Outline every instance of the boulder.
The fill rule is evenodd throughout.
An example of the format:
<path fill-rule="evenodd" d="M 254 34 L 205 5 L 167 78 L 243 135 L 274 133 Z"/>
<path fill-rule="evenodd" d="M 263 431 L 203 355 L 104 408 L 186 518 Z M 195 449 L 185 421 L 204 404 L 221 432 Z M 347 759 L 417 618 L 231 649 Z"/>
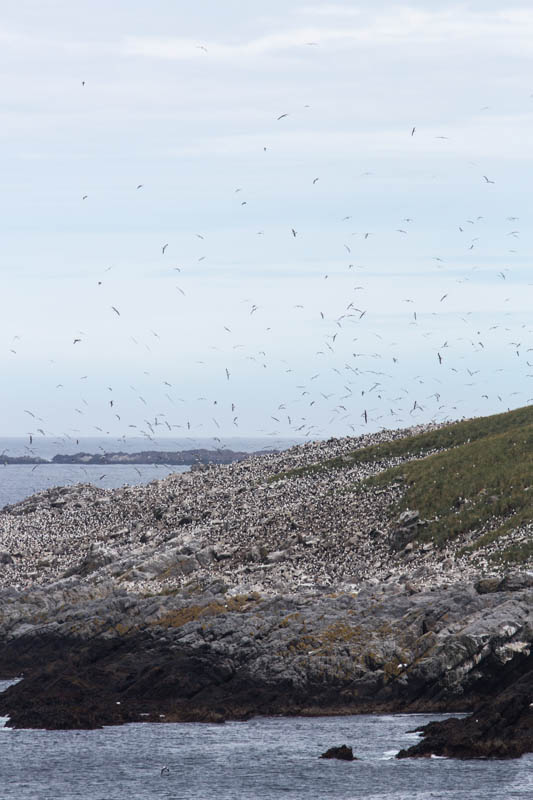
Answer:
<path fill-rule="evenodd" d="M 397 521 L 399 526 L 404 527 L 411 527 L 417 525 L 419 520 L 420 515 L 417 510 L 411 510 L 407 509 L 406 511 L 402 512 L 399 516 Z"/>
<path fill-rule="evenodd" d="M 500 586 L 501 580 L 499 577 L 489 577 L 485 578 L 482 578 L 475 583 L 475 587 L 476 591 L 480 594 L 489 594 L 498 591 L 498 587 Z"/>
<path fill-rule="evenodd" d="M 327 759 L 335 759 L 349 761 L 357 760 L 353 753 L 352 747 L 349 747 L 346 745 L 339 746 L 330 748 L 322 754 L 321 754 L 320 758 Z"/>
<path fill-rule="evenodd" d="M 533 683 L 533 671 L 529 670 L 501 692 L 476 708 L 470 716 L 461 719 L 453 718 L 437 722 L 433 722 L 419 729 L 423 737 L 420 742 L 407 749 L 402 750 L 397 754 L 397 758 L 440 756 L 465 759 L 494 758 L 517 758 L 533 750 L 533 712 L 531 702 Z M 527 668 L 531 663 L 531 657 L 522 664 Z"/>
<path fill-rule="evenodd" d="M 65 573 L 65 577 L 69 575 L 78 575 L 83 577 L 113 562 L 118 557 L 116 552 L 112 550 L 104 548 L 100 543 L 93 543 L 90 547 L 84 559 L 76 566 L 72 568 Z"/>
<path fill-rule="evenodd" d="M 517 572 L 513 573 L 510 573 L 505 576 L 498 587 L 498 591 L 519 591 L 533 587 L 533 572 Z"/>

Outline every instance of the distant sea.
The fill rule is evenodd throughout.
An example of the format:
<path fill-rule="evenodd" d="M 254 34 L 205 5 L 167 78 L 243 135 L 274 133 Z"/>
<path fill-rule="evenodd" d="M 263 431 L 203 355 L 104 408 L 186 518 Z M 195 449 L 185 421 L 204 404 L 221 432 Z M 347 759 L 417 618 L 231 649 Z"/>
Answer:
<path fill-rule="evenodd" d="M 25 455 L 51 459 L 57 454 L 72 454 L 83 452 L 94 454 L 106 452 L 136 452 L 152 450 L 170 452 L 194 449 L 227 449 L 235 451 L 282 450 L 303 441 L 299 439 L 251 438 L 237 437 L 220 440 L 190 437 L 182 438 L 160 438 L 152 439 L 140 438 L 82 437 L 78 439 L 63 437 L 41 437 L 34 437 L 31 444 L 28 437 L 0 437 L 0 454 L 16 457 Z M 145 484 L 170 474 L 189 470 L 189 466 L 139 465 L 82 465 L 45 464 L 41 465 L 16 465 L 0 466 L 0 507 L 17 502 L 31 495 L 53 487 L 70 485 L 78 483 L 89 483 L 102 488 L 115 488 L 125 485 L 136 485 Z"/>

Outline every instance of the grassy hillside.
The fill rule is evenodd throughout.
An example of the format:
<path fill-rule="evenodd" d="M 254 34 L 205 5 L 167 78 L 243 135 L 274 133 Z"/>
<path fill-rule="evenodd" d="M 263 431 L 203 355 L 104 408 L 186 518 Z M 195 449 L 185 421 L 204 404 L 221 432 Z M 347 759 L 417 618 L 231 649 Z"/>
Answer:
<path fill-rule="evenodd" d="M 480 533 L 469 549 L 474 549 L 487 544 L 523 524 L 533 520 L 533 405 L 502 414 L 455 423 L 436 430 L 358 450 L 345 456 L 288 473 L 293 475 L 348 467 L 352 464 L 371 463 L 397 457 L 413 459 L 383 471 L 365 483 L 381 486 L 400 481 L 405 488 L 399 503 L 391 512 L 398 513 L 408 508 L 419 510 L 421 518 L 429 520 L 429 524 L 419 530 L 418 539 L 441 545 L 457 537 L 473 532 Z M 503 551 L 498 555 L 502 560 L 522 562 L 533 555 L 533 540 Z"/>
<path fill-rule="evenodd" d="M 520 425 L 510 424 L 503 432 L 500 425 L 493 426 L 493 417 L 486 418 L 486 432 L 475 439 L 419 460 L 409 462 L 383 472 L 368 481 L 375 484 L 385 485 L 401 477 L 406 488 L 397 511 L 408 508 L 417 509 L 422 517 L 431 521 L 420 535 L 420 539 L 440 544 L 474 530 L 489 526 L 493 529 L 474 544 L 478 547 L 533 519 L 533 408 L 530 412 L 531 422 Z M 513 554 L 520 560 L 533 552 L 533 543 L 525 546 L 525 552 Z M 502 557 L 513 557 L 510 552 Z"/>
<path fill-rule="evenodd" d="M 462 421 L 428 432 L 356 450 L 341 457 L 327 460 L 314 465 L 304 467 L 285 473 L 283 477 L 347 467 L 354 464 L 371 463 L 397 457 L 406 457 L 419 458 L 438 450 L 447 449 L 475 442 L 494 435 L 510 433 L 533 424 L 533 406 L 528 406 L 513 411 L 491 416 Z"/>

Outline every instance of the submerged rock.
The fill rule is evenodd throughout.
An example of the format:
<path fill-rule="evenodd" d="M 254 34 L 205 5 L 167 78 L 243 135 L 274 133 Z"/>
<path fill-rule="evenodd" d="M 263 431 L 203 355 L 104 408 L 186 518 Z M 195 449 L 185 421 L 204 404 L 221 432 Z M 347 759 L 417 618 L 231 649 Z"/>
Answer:
<path fill-rule="evenodd" d="M 353 754 L 352 747 L 345 745 L 341 745 L 343 746 L 333 747 L 321 754 L 320 758 L 325 759 L 335 759 L 349 761 L 358 760 Z"/>

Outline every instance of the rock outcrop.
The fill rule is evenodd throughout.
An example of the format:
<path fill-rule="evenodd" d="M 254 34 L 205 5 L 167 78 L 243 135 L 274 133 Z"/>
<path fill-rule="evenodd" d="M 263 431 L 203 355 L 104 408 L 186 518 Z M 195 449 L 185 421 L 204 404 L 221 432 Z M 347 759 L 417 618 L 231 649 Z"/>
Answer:
<path fill-rule="evenodd" d="M 325 759 L 334 759 L 348 761 L 358 760 L 353 754 L 353 748 L 346 745 L 343 745 L 330 748 L 322 754 L 321 754 L 320 758 Z"/>
<path fill-rule="evenodd" d="M 7 678 L 22 673 L 25 678 L 0 696 L 0 712 L 9 715 L 12 726 L 82 727 L 145 719 L 183 720 L 244 718 L 258 714 L 350 713 L 394 710 L 415 711 L 469 710 L 494 693 L 495 687 L 514 681 L 528 662 L 533 630 L 533 589 L 479 594 L 472 585 L 460 584 L 444 589 L 411 594 L 403 584 L 363 585 L 357 595 L 320 592 L 288 596 L 233 595 L 220 582 L 201 588 L 196 584 L 170 595 L 140 597 L 118 589 L 112 581 L 93 587 L 74 575 L 46 588 L 22 593 L 6 590 L 0 594 L 0 673 Z"/>
<path fill-rule="evenodd" d="M 521 667 L 527 671 L 495 697 L 477 707 L 471 715 L 462 719 L 453 718 L 439 722 L 433 722 L 421 729 L 423 736 L 422 741 L 408 749 L 400 751 L 397 758 L 440 756 L 465 759 L 476 758 L 515 758 L 533 751 L 533 664 L 531 656 Z"/>

